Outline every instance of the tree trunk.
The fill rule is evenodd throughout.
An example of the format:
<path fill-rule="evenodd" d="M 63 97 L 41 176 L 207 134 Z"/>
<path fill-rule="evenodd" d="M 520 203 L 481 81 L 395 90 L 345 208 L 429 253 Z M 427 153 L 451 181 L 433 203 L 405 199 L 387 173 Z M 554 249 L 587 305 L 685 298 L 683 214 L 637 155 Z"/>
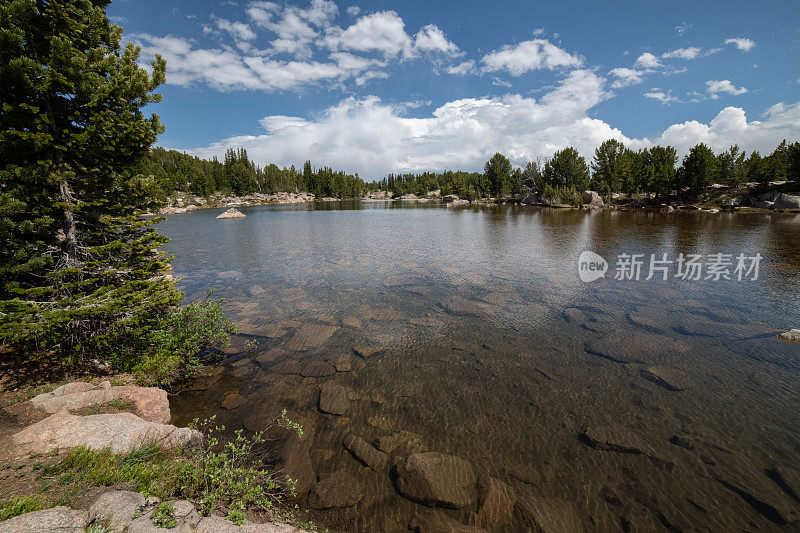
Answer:
<path fill-rule="evenodd" d="M 77 235 L 74 214 L 70 207 L 65 207 L 63 212 L 64 218 L 65 243 L 64 256 L 64 261 L 67 268 L 72 268 L 78 264 L 77 253 Z M 62 180 L 59 186 L 61 199 L 65 204 L 72 205 L 74 200 L 66 180 Z"/>

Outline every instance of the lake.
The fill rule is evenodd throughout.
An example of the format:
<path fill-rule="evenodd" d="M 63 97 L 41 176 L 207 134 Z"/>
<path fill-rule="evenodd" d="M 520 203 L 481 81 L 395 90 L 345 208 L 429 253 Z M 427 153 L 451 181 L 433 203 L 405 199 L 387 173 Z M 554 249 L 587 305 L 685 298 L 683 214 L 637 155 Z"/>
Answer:
<path fill-rule="evenodd" d="M 283 466 L 301 480 L 302 489 L 319 482 L 310 499 L 299 502 L 319 525 L 341 531 L 406 531 L 411 523 L 424 531 L 448 520 L 481 525 L 492 531 L 549 530 L 790 530 L 800 512 L 800 347 L 776 338 L 777 333 L 800 327 L 800 215 L 550 209 L 515 205 L 459 209 L 421 202 L 366 201 L 240 208 L 246 219 L 215 220 L 221 210 L 202 210 L 168 217 L 158 230 L 172 239 L 165 247 L 190 301 L 212 288 L 240 329 L 220 371 L 189 385 L 171 399 L 175 424 L 214 414 L 229 427 L 257 430 L 283 410 L 305 427 L 303 440 L 281 448 Z M 607 260 L 606 276 L 588 283 L 579 278 L 578 257 L 588 250 Z M 408 455 L 434 451 L 457 458 L 444 469 L 416 472 Z M 679 255 L 699 254 L 700 280 L 677 277 Z M 642 253 L 639 280 L 630 268 L 617 280 L 618 263 Z M 462 488 L 467 501 L 457 503 L 445 491 Z M 660 262 L 648 281 L 652 253 Z"/>

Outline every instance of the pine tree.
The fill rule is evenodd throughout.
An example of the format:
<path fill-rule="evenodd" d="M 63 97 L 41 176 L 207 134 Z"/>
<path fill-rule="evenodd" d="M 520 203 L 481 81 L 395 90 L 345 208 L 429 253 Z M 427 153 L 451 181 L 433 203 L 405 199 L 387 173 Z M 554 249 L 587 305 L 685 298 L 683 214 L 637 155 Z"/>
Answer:
<path fill-rule="evenodd" d="M 150 75 L 137 64 L 139 49 L 131 44 L 120 48 L 121 28 L 108 22 L 105 12 L 110 0 L 11 0 L 0 3 L 0 240 L 0 342 L 28 349 L 53 350 L 72 362 L 92 353 L 120 362 L 144 342 L 150 326 L 181 298 L 173 283 L 162 275 L 167 258 L 156 249 L 166 240 L 155 233 L 152 222 L 135 217 L 138 208 L 148 207 L 156 183 L 132 171 L 163 129 L 157 115 L 146 117 L 140 109 L 161 99 L 153 91 L 165 81 L 165 62 L 157 56 Z"/>

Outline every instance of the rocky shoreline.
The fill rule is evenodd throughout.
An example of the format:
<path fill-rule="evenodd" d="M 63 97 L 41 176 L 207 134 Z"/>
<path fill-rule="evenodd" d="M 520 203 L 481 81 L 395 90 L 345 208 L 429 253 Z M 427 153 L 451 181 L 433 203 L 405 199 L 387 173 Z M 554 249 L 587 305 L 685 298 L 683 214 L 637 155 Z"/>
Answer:
<path fill-rule="evenodd" d="M 80 447 L 99 452 L 107 450 L 117 454 L 129 454 L 146 445 L 156 445 L 163 450 L 192 449 L 202 445 L 204 437 L 198 430 L 170 425 L 171 416 L 167 392 L 163 389 L 130 385 L 113 386 L 108 380 L 96 384 L 85 382 L 71 382 L 3 409 L 3 414 L 18 421 L 0 434 L 0 465 L 26 465 L 31 458 L 42 457 L 53 458 Z M 71 531 L 82 532 L 92 525 L 105 525 L 116 531 L 158 532 L 163 530 L 156 520 L 160 499 L 113 487 L 94 488 L 87 503 L 86 498 L 74 509 L 62 505 L 18 515 L 0 523 L 0 533 L 25 531 L 50 532 Z M 248 521 L 239 526 L 219 515 L 201 516 L 193 503 L 185 500 L 169 501 L 177 531 L 205 532 L 302 533 L 301 529 L 286 524 L 271 522 L 261 524 Z"/>
<path fill-rule="evenodd" d="M 716 213 L 723 211 L 800 211 L 800 192 L 786 189 L 786 182 L 774 182 L 770 190 L 755 194 L 756 184 L 745 184 L 738 189 L 716 184 L 711 189 L 716 192 L 714 196 L 689 204 L 677 202 L 654 204 L 645 195 L 634 195 L 629 198 L 615 193 L 610 203 L 596 191 L 588 190 L 581 192 L 581 206 L 552 202 L 535 193 L 519 196 L 500 198 L 465 199 L 453 194 L 443 196 L 440 190 L 428 191 L 423 197 L 412 194 L 394 196 L 391 191 L 371 191 L 364 196 L 362 200 L 382 200 L 443 203 L 448 207 L 492 205 L 499 203 L 516 203 L 541 207 L 624 210 L 629 209 L 657 210 L 666 213 L 683 210 Z M 335 202 L 343 199 L 328 197 L 317 198 L 314 194 L 302 192 L 296 193 L 279 192 L 274 194 L 256 193 L 244 196 L 214 195 L 208 198 L 189 195 L 180 195 L 170 198 L 167 206 L 155 212 L 149 212 L 144 215 L 171 215 L 189 212 L 199 209 L 220 208 L 233 208 L 246 206 L 302 204 L 314 202 Z"/>

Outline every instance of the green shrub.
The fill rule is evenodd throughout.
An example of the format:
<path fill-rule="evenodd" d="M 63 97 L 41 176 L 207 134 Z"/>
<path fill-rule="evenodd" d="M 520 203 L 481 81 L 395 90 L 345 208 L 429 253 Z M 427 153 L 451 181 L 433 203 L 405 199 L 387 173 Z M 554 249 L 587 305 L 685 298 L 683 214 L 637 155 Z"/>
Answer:
<path fill-rule="evenodd" d="M 168 385 L 176 380 L 190 376 L 200 367 L 203 361 L 202 356 L 210 357 L 209 349 L 225 346 L 230 342 L 230 334 L 237 332 L 235 326 L 225 315 L 222 309 L 222 300 L 211 299 L 208 292 L 201 300 L 176 309 L 167 315 L 161 324 L 150 332 L 151 343 L 146 352 L 133 368 L 139 375 L 142 381 Z"/>

